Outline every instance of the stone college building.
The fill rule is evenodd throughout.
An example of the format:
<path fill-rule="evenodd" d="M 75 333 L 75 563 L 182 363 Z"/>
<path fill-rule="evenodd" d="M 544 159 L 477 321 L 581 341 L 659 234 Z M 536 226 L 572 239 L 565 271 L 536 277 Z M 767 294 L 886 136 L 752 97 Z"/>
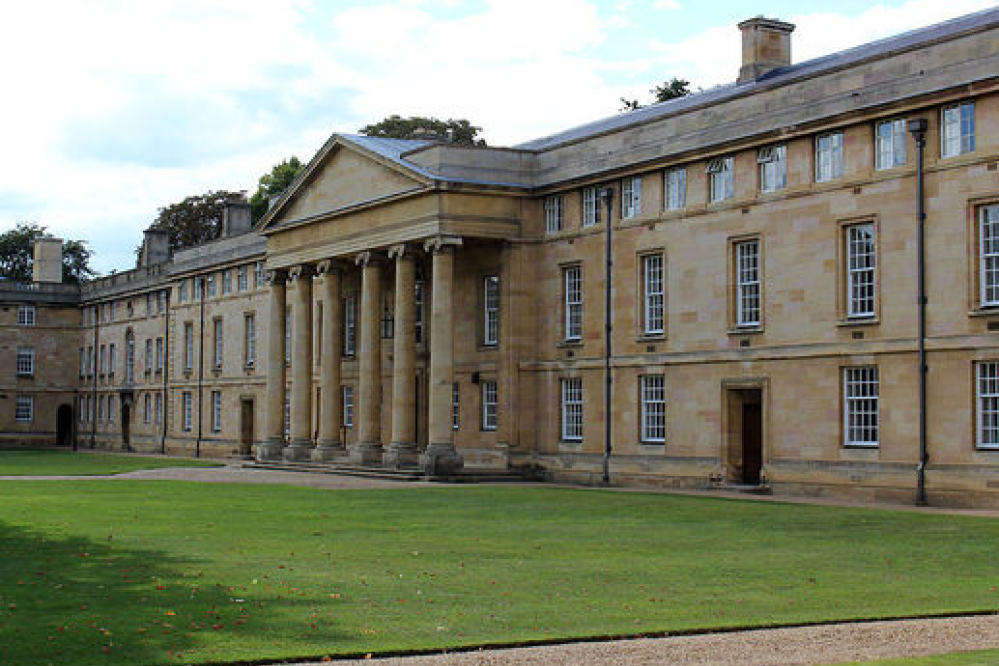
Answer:
<path fill-rule="evenodd" d="M 741 23 L 743 63 L 735 83 L 616 116 L 509 148 L 465 148 L 440 140 L 398 140 L 334 134 L 253 230 L 246 203 L 231 203 L 218 241 L 171 255 L 165 236 L 147 231 L 138 267 L 76 287 L 59 283 L 59 241 L 37 244 L 34 284 L 0 283 L 0 435 L 11 444 L 47 443 L 276 460 L 419 469 L 443 477 L 464 469 L 530 469 L 556 480 L 668 487 L 759 486 L 777 492 L 972 506 L 999 506 L 999 10 L 993 9 L 806 62 L 791 64 L 792 24 L 757 17 Z"/>

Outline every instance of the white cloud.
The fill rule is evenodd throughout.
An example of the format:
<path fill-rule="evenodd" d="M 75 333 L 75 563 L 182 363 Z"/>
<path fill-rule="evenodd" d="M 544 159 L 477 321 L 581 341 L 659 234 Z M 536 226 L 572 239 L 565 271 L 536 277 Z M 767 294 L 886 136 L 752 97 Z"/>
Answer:
<path fill-rule="evenodd" d="M 682 5 L 676 0 L 655 0 L 653 7 L 658 10 L 662 10 L 673 11 L 682 9 Z"/>

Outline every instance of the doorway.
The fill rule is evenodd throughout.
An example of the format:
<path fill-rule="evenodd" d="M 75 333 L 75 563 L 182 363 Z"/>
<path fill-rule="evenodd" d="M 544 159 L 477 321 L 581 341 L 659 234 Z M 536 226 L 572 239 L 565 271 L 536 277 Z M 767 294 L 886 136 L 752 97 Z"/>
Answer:
<path fill-rule="evenodd" d="M 761 484 L 763 461 L 763 392 L 761 388 L 735 388 L 727 390 L 728 402 L 728 456 L 729 482 L 743 485 L 756 486 Z"/>
<path fill-rule="evenodd" d="M 72 438 L 74 421 L 73 416 L 73 410 L 71 406 L 67 404 L 62 404 L 57 411 L 56 438 L 56 444 L 59 446 L 64 446 L 68 447 L 72 445 Z"/>
<path fill-rule="evenodd" d="M 254 428 L 253 429 L 254 409 L 254 403 L 253 399 L 242 399 L 240 405 L 241 405 L 240 430 L 240 439 L 239 454 L 243 457 L 249 459 L 251 456 Z"/>
<path fill-rule="evenodd" d="M 130 401 L 122 400 L 122 421 L 121 425 L 122 441 L 122 447 L 125 451 L 130 450 L 130 411 L 131 405 Z"/>

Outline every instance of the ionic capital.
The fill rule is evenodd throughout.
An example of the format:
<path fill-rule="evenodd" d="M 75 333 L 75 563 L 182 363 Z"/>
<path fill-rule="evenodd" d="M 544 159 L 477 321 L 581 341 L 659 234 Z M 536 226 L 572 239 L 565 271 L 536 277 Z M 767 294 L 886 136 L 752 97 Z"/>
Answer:
<path fill-rule="evenodd" d="M 316 275 L 320 276 L 324 276 L 336 273 L 341 273 L 346 270 L 346 266 L 341 261 L 333 259 L 328 259 L 316 263 L 315 267 Z"/>
<path fill-rule="evenodd" d="M 284 285 L 288 277 L 287 271 L 283 269 L 272 269 L 265 272 L 265 280 L 269 286 Z"/>
<path fill-rule="evenodd" d="M 359 266 L 362 268 L 375 264 L 380 264 L 384 262 L 384 256 L 382 253 L 373 251 L 364 251 L 355 255 L 355 265 Z"/>
<path fill-rule="evenodd" d="M 424 243 L 424 251 L 430 253 L 439 253 L 448 251 L 452 251 L 456 248 L 462 246 L 462 238 L 459 236 L 441 235 L 428 239 Z"/>
<path fill-rule="evenodd" d="M 401 260 L 414 258 L 414 249 L 406 244 L 400 244 L 389 247 L 388 254 L 389 259 Z"/>
<path fill-rule="evenodd" d="M 314 274 L 314 267 L 310 264 L 300 264 L 289 269 L 288 274 L 289 281 L 293 283 L 297 282 L 300 279 L 306 279 L 311 278 Z"/>

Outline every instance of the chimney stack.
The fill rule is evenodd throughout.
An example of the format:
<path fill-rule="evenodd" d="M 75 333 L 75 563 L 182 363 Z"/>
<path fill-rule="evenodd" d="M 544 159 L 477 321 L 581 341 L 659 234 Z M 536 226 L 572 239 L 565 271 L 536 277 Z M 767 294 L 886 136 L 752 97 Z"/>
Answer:
<path fill-rule="evenodd" d="M 63 240 L 57 238 L 49 237 L 44 237 L 36 240 L 33 247 L 33 268 L 32 280 L 36 283 L 61 283 L 63 278 L 62 255 Z"/>
<path fill-rule="evenodd" d="M 243 234 L 248 232 L 252 229 L 251 212 L 251 207 L 249 203 L 240 201 L 230 201 L 225 204 L 223 212 L 221 237 L 228 237 Z"/>
<path fill-rule="evenodd" d="M 742 63 L 737 82 L 740 84 L 758 80 L 770 72 L 791 65 L 791 34 L 796 27 L 792 24 L 759 16 L 737 24 L 742 33 Z"/>
<path fill-rule="evenodd" d="M 139 266 L 146 267 L 170 261 L 171 255 L 170 240 L 168 231 L 159 229 L 149 228 L 144 231 L 144 237 L 139 260 Z"/>

